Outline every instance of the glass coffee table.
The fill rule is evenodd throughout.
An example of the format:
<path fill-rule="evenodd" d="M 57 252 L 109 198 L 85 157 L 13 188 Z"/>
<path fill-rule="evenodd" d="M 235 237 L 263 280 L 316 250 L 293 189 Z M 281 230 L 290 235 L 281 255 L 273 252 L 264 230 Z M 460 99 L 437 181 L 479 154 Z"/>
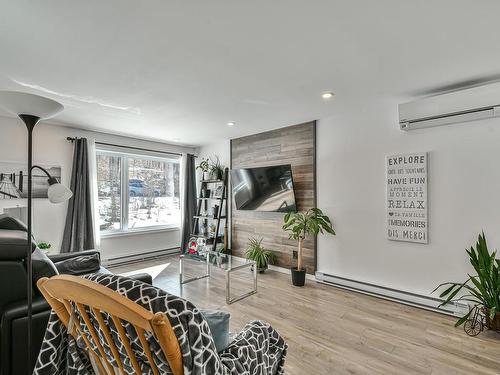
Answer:
<path fill-rule="evenodd" d="M 210 278 L 211 270 L 214 267 L 221 269 L 225 271 L 226 287 L 226 303 L 231 304 L 256 293 L 257 293 L 257 267 L 255 267 L 255 261 L 245 259 L 210 250 L 201 253 L 193 254 L 181 254 L 179 260 L 179 280 L 181 285 L 197 280 L 205 278 Z M 253 289 L 246 293 L 234 296 L 231 296 L 231 285 L 232 281 L 231 276 L 233 272 L 247 268 L 252 268 L 253 265 L 253 272 L 251 272 L 253 279 Z M 184 266 L 186 261 L 193 262 L 203 262 L 206 266 L 206 270 L 204 274 L 189 278 L 185 278 Z"/>

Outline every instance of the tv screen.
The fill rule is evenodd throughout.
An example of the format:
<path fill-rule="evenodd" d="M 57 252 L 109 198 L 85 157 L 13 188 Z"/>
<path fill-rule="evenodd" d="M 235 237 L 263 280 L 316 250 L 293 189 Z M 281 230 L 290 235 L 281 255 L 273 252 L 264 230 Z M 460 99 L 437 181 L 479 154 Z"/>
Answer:
<path fill-rule="evenodd" d="M 291 165 L 280 165 L 267 167 L 235 169 L 231 170 L 231 176 L 232 192 L 237 210 L 249 210 L 273 212 L 296 212 L 296 206 L 292 174 Z"/>

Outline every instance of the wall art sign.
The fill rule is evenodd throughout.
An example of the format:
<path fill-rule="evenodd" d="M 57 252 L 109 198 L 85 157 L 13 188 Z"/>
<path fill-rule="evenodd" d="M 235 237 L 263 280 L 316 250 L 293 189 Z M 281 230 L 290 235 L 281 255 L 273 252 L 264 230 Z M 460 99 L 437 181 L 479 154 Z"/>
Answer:
<path fill-rule="evenodd" d="M 387 238 L 391 240 L 412 242 L 419 243 L 428 243 L 428 218 L 427 195 L 427 164 L 428 154 L 426 153 L 416 153 L 387 156 L 386 161 L 387 205 Z"/>

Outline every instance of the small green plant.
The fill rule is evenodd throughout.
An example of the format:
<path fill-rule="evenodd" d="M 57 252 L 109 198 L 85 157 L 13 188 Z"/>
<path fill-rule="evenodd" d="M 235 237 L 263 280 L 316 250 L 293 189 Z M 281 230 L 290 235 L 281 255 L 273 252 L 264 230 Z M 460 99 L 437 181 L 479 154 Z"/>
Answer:
<path fill-rule="evenodd" d="M 263 247 L 262 244 L 263 239 L 250 238 L 247 246 L 246 255 L 247 259 L 255 261 L 257 266 L 258 270 L 262 272 L 267 269 L 269 264 L 274 264 L 276 261 L 276 255 L 271 251 Z"/>
<path fill-rule="evenodd" d="M 51 248 L 51 244 L 49 243 L 43 242 L 41 242 L 37 244 L 38 248 L 42 250 L 47 250 Z"/>
<path fill-rule="evenodd" d="M 200 169 L 203 172 L 208 172 L 210 169 L 210 159 L 208 158 L 204 159 L 202 159 L 198 166 L 197 165 L 196 169 Z"/>
<path fill-rule="evenodd" d="M 439 296 L 446 299 L 440 306 L 446 305 L 451 302 L 464 301 L 473 303 L 475 307 L 482 306 L 487 314 L 490 320 L 494 320 L 497 314 L 500 314 L 500 260 L 496 258 L 496 251 L 489 252 L 484 232 L 478 236 L 475 249 L 472 245 L 469 251 L 466 249 L 470 262 L 477 274 L 473 276 L 469 274 L 467 280 L 462 283 L 447 282 L 439 285 L 433 292 L 444 286 L 448 286 Z M 457 327 L 464 323 L 475 309 L 470 309 L 470 311 L 456 322 L 455 326 Z M 457 297 L 458 293 L 465 289 L 466 293 Z"/>
<path fill-rule="evenodd" d="M 295 213 L 291 212 L 287 213 L 284 217 L 284 223 L 282 227 L 284 231 L 289 232 L 289 238 L 298 241 L 297 266 L 297 270 L 302 270 L 303 243 L 307 235 L 316 235 L 326 232 L 335 236 L 335 233 L 331 221 L 319 208 L 312 208 L 305 212 L 299 212 Z"/>

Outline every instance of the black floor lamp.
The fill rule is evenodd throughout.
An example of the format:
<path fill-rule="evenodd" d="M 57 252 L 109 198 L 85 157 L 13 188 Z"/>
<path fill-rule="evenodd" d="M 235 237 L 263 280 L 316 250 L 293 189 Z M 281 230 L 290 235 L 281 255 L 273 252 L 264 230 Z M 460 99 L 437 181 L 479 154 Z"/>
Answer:
<path fill-rule="evenodd" d="M 31 243 L 32 235 L 32 172 L 35 167 L 41 170 L 48 176 L 49 189 L 48 192 L 48 199 L 53 203 L 61 203 L 71 198 L 72 192 L 66 187 L 62 185 L 45 170 L 41 167 L 32 165 L 32 148 L 33 130 L 38 122 L 52 117 L 62 111 L 64 107 L 59 103 L 51 99 L 32 94 L 12 91 L 0 91 L 0 107 L 11 113 L 16 115 L 23 121 L 27 128 L 28 132 L 28 183 L 27 200 L 28 204 L 27 241 L 27 253 L 26 262 L 28 282 L 27 283 L 27 303 L 28 307 L 27 326 L 27 343 L 28 347 L 27 354 L 27 359 L 28 373 L 31 374 L 32 368 L 31 348 L 32 344 L 32 249 Z"/>

